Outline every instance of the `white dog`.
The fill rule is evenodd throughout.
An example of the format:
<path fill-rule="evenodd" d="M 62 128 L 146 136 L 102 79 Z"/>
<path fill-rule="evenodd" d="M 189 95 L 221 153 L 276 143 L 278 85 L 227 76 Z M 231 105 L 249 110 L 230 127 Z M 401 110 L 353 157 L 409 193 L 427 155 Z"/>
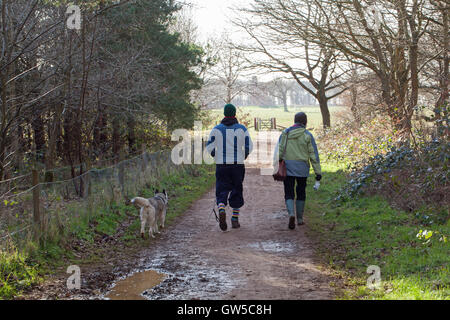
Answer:
<path fill-rule="evenodd" d="M 149 237 L 155 238 L 154 233 L 160 233 L 158 227 L 164 228 L 167 211 L 168 199 L 168 195 L 165 190 L 161 193 L 157 190 L 154 197 L 149 199 L 138 197 L 131 200 L 131 204 L 132 203 L 140 209 L 141 233 L 142 238 L 145 238 L 145 227 L 147 223 L 149 226 Z"/>

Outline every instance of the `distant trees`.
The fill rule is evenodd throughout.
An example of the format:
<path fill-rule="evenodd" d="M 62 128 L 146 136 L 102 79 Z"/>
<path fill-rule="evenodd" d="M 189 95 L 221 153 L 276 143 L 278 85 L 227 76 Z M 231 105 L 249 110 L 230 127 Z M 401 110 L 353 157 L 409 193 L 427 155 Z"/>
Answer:
<path fill-rule="evenodd" d="M 365 74 L 370 73 L 376 77 L 382 100 L 382 109 L 398 130 L 407 136 L 411 135 L 413 115 L 425 90 L 434 96 L 437 107 L 448 104 L 449 33 L 448 24 L 449 1 L 417 0 L 256 0 L 251 8 L 241 10 L 251 18 L 238 21 L 254 41 L 252 46 L 245 46 L 248 52 L 262 53 L 270 59 L 260 60 L 255 63 L 270 70 L 290 73 L 300 79 L 307 80 L 313 85 L 317 99 L 329 98 L 330 95 L 323 94 L 323 83 L 333 87 L 341 85 L 343 90 L 349 87 L 352 78 L 351 74 L 354 64 Z M 324 116 L 324 126 L 328 125 Z"/>
<path fill-rule="evenodd" d="M 316 99 L 308 92 L 298 85 L 295 81 L 282 78 L 277 78 L 272 80 L 260 81 L 241 79 L 238 83 L 245 90 L 234 96 L 232 102 L 238 106 L 251 106 L 272 107 L 279 106 L 288 111 L 290 106 L 295 107 L 317 105 Z M 203 101 L 202 108 L 206 109 L 223 108 L 226 90 L 225 86 L 217 78 L 211 77 L 205 84 L 200 91 L 201 101 Z M 338 100 L 333 100 L 334 104 Z"/>
<path fill-rule="evenodd" d="M 68 1 L 17 0 L 13 1 L 5 0 L 0 3 L 0 38 L 0 180 L 12 175 L 35 163 L 42 163 L 48 171 L 59 165 L 71 165 L 74 177 L 86 170 L 81 164 L 107 158 L 119 158 L 119 154 L 133 153 L 145 146 L 157 146 L 164 141 L 167 132 L 176 127 L 192 127 L 200 109 L 192 103 L 191 93 L 201 87 L 202 82 L 198 71 L 203 63 L 203 50 L 198 45 L 182 42 L 182 35 L 172 30 L 173 16 L 180 7 L 169 0 L 137 1 L 94 0 L 90 1 L 69 1 L 80 6 L 83 15 L 80 30 L 67 29 L 66 22 Z"/>
<path fill-rule="evenodd" d="M 282 78 L 278 78 L 273 80 L 270 84 L 270 91 L 271 95 L 275 97 L 281 101 L 283 105 L 285 113 L 286 112 L 288 112 L 288 99 L 293 86 L 292 82 L 290 82 Z"/>
<path fill-rule="evenodd" d="M 423 19 L 425 9 L 419 1 L 413 0 L 407 4 L 407 0 L 370 2 L 357 0 L 349 1 L 339 1 L 306 1 L 325 18 L 326 24 L 319 25 L 307 20 L 307 16 L 298 11 L 296 17 L 309 26 L 311 31 L 307 36 L 309 40 L 324 45 L 328 48 L 339 51 L 351 61 L 369 69 L 377 75 L 380 81 L 382 94 L 387 113 L 398 128 L 402 130 L 411 131 L 411 119 L 418 100 L 419 73 L 418 45 L 421 37 L 426 26 Z"/>
<path fill-rule="evenodd" d="M 308 23 L 302 23 L 296 16 L 297 7 L 284 1 L 270 0 L 258 0 L 249 8 L 240 10 L 244 15 L 235 23 L 243 29 L 248 35 L 251 42 L 240 45 L 240 49 L 246 53 L 247 61 L 256 68 L 260 68 L 275 72 L 288 74 L 305 90 L 315 97 L 320 106 L 324 127 L 331 127 L 331 117 L 328 105 L 330 100 L 335 98 L 348 89 L 339 82 L 345 71 L 340 68 L 339 60 L 340 56 L 339 52 L 308 39 L 311 30 Z M 324 17 L 308 3 L 304 2 L 301 10 L 307 16 L 307 20 L 319 25 L 325 24 Z"/>
<path fill-rule="evenodd" d="M 217 92 L 217 93 L 222 102 L 226 104 L 231 103 L 237 97 L 246 91 L 247 87 L 243 85 L 242 78 L 244 76 L 244 72 L 246 68 L 246 62 L 242 52 L 236 49 L 227 33 L 225 33 L 219 38 L 215 39 L 211 39 L 210 45 L 214 48 L 214 59 L 215 65 L 210 70 L 212 77 L 220 83 L 222 90 Z"/>

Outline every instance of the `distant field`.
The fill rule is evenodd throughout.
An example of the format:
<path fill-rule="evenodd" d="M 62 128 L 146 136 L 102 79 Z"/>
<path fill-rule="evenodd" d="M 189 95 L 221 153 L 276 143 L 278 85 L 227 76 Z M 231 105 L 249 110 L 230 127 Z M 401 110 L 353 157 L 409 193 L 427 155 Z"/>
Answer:
<path fill-rule="evenodd" d="M 254 118 L 269 119 L 274 117 L 277 118 L 277 124 L 278 124 L 284 127 L 287 127 L 293 124 L 295 114 L 301 111 L 306 113 L 308 117 L 308 128 L 314 128 L 316 129 L 322 127 L 322 117 L 320 111 L 319 106 L 290 107 L 289 108 L 289 112 L 284 112 L 283 107 L 273 107 L 269 108 L 253 106 L 248 106 L 246 107 L 240 107 L 240 109 L 246 113 L 250 114 L 252 119 Z M 217 109 L 215 110 L 210 110 L 216 122 L 218 123 L 222 120 L 223 116 L 223 109 Z M 345 108 L 341 107 L 330 107 L 330 111 L 332 115 L 332 123 L 333 121 L 333 114 L 341 111 Z"/>

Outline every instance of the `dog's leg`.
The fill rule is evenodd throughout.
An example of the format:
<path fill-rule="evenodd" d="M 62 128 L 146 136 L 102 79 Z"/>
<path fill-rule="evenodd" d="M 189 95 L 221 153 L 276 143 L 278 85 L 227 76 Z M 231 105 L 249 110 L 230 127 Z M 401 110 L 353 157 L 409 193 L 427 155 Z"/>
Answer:
<path fill-rule="evenodd" d="M 144 240 L 145 238 L 145 232 L 146 218 L 144 214 L 144 208 L 141 208 L 140 212 L 141 228 L 141 236 Z"/>
<path fill-rule="evenodd" d="M 155 231 L 157 234 L 160 234 L 159 228 L 159 224 L 158 219 L 159 221 L 158 217 L 159 219 L 158 215 L 155 215 L 155 219 L 154 223 Z"/>
<path fill-rule="evenodd" d="M 167 211 L 167 209 L 164 209 L 164 210 L 162 218 L 162 223 L 161 227 L 164 228 L 165 228 L 165 222 Z"/>
<path fill-rule="evenodd" d="M 150 226 L 149 233 L 149 237 L 154 238 L 155 238 L 154 234 L 153 233 L 153 228 L 154 227 Z"/>

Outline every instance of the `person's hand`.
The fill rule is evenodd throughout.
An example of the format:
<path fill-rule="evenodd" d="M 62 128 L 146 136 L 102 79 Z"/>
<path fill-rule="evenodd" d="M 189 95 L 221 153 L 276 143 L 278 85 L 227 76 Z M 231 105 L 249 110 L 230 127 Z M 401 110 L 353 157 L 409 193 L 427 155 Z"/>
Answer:
<path fill-rule="evenodd" d="M 314 190 L 317 191 L 319 190 L 320 186 L 320 182 L 318 181 L 316 181 L 314 186 Z"/>
<path fill-rule="evenodd" d="M 322 179 L 322 175 L 316 175 L 316 181 L 321 181 Z"/>

